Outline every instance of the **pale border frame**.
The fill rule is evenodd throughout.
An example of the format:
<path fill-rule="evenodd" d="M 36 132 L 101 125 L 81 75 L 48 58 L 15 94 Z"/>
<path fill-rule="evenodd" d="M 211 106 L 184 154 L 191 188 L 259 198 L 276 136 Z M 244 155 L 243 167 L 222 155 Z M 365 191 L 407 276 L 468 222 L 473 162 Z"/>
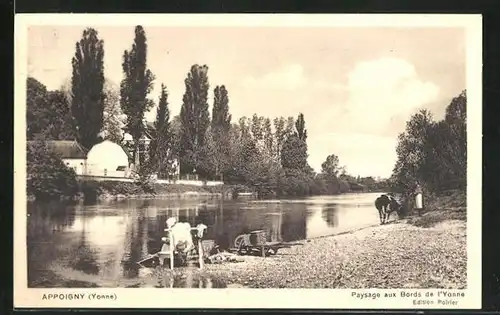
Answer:
<path fill-rule="evenodd" d="M 14 307 L 47 308 L 63 307 L 136 308 L 293 308 L 329 309 L 390 308 L 413 309 L 411 299 L 392 299 L 354 300 L 350 294 L 354 290 L 302 289 L 224 289 L 210 290 L 188 289 L 76 289 L 27 289 L 26 232 L 26 124 L 25 117 L 27 62 L 27 26 L 32 25 L 71 25 L 128 26 L 133 25 L 174 27 L 191 26 L 237 26 L 254 27 L 258 26 L 357 27 L 462 27 L 466 29 L 466 61 L 468 141 L 467 186 L 467 272 L 468 282 L 465 298 L 459 300 L 459 305 L 448 308 L 481 308 L 481 263 L 482 165 L 482 19 L 481 15 L 405 14 L 265 14 L 64 14 L 16 14 L 15 19 L 14 76 L 15 80 L 14 143 L 14 267 Z M 92 292 L 114 294 L 119 298 L 115 301 L 77 300 L 49 301 L 41 299 L 43 293 L 87 293 Z M 385 292 L 397 292 L 403 290 L 355 290 L 356 291 Z M 416 290 L 424 292 L 430 290 Z"/>

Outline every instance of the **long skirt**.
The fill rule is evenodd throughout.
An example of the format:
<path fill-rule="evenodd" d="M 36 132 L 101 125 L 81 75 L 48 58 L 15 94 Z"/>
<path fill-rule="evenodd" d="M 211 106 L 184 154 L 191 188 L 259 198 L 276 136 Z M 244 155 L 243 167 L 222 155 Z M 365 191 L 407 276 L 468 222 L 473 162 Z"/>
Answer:
<path fill-rule="evenodd" d="M 422 209 L 423 207 L 423 198 L 421 193 L 418 193 L 415 197 L 415 208 L 418 209 Z"/>

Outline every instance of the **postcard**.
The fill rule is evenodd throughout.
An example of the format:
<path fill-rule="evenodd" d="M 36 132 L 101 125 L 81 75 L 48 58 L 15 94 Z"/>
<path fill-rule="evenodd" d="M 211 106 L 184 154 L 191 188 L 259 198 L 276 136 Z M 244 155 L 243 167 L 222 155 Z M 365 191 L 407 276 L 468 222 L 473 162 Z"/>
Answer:
<path fill-rule="evenodd" d="M 15 16 L 15 102 L 14 307 L 21 308 L 274 308 L 329 309 L 472 309 L 481 307 L 481 244 L 482 20 L 480 15 L 369 14 L 229 14 L 20 14 Z"/>

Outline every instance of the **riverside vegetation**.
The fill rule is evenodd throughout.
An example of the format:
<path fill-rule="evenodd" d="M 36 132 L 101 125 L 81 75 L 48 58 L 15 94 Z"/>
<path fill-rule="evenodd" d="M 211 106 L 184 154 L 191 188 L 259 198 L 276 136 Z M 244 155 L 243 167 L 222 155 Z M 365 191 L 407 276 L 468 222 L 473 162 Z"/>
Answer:
<path fill-rule="evenodd" d="M 136 26 L 132 48 L 124 53 L 122 60 L 123 79 L 118 86 L 105 77 L 105 71 L 103 62 L 104 44 L 95 29 L 87 28 L 78 42 L 72 62 L 73 71 L 70 82 L 62 82 L 61 89 L 50 91 L 34 77 L 27 78 L 27 140 L 77 140 L 83 148 L 89 149 L 101 140 L 110 140 L 121 144 L 124 131 L 133 137 L 132 144 L 123 148 L 131 153 L 133 161 L 140 160 L 139 172 L 145 176 L 154 172 L 161 178 L 168 178 L 174 157 L 180 161 L 181 176 L 196 174 L 203 180 L 223 179 L 227 184 L 246 186 L 246 190 L 253 191 L 262 196 L 302 196 L 316 194 L 334 194 L 362 189 L 371 190 L 387 190 L 388 181 L 377 181 L 371 177 L 362 178 L 349 175 L 341 165 L 338 157 L 333 153 L 326 157 L 319 175 L 307 164 L 307 129 L 304 115 L 300 113 L 295 117 L 265 117 L 255 114 L 250 117 L 241 117 L 234 123 L 229 107 L 229 92 L 223 84 L 216 85 L 213 90 L 214 100 L 210 116 L 208 98 L 209 89 L 208 65 L 193 65 L 187 73 L 185 80 L 185 92 L 180 113 L 174 116 L 170 111 L 167 87 L 162 83 L 157 105 L 150 96 L 156 77 L 147 67 L 147 40 L 145 31 L 142 26 Z M 58 162 L 46 168 L 45 163 L 58 158 L 39 145 L 28 149 L 29 178 L 28 193 L 39 198 L 71 197 L 75 193 L 74 174 Z M 144 115 L 156 105 L 156 120 L 152 123 L 145 123 Z M 142 147 L 139 140 L 146 132 L 153 137 L 148 150 Z M 148 191 L 152 187 L 141 187 Z M 29 158 L 34 152 L 37 157 Z"/>
<path fill-rule="evenodd" d="M 42 83 L 31 77 L 27 78 L 27 140 L 52 140 L 75 139 L 87 149 L 105 138 L 120 143 L 125 130 L 134 138 L 132 147 L 125 148 L 141 161 L 140 174 L 156 172 L 161 179 L 168 176 L 173 158 L 180 159 L 181 176 L 195 172 L 204 180 L 222 179 L 229 184 L 242 185 L 262 196 L 296 196 L 343 193 L 353 190 L 407 191 L 417 179 L 423 186 L 426 194 L 454 188 L 464 189 L 466 180 L 466 91 L 452 100 L 446 111 L 445 119 L 436 122 L 429 111 L 423 110 L 412 116 L 400 137 L 396 148 L 398 157 L 392 177 L 387 180 L 376 180 L 371 177 L 360 178 L 347 174 L 338 157 L 333 153 L 326 157 L 320 173 L 315 173 L 307 162 L 307 129 L 304 115 L 299 113 L 297 117 L 265 117 L 255 114 L 250 118 L 242 117 L 234 124 L 229 109 L 229 92 L 223 84 L 217 85 L 213 91 L 214 97 L 211 116 L 209 112 L 208 98 L 209 86 L 207 65 L 194 65 L 189 69 L 185 81 L 185 92 L 180 113 L 171 119 L 167 88 L 163 83 L 158 102 L 156 119 L 153 124 L 144 123 L 144 114 L 155 106 L 154 100 L 149 98 L 155 79 L 154 75 L 147 67 L 147 42 L 145 30 L 137 25 L 132 49 L 124 53 L 122 65 L 124 76 L 118 90 L 112 81 L 106 79 L 103 61 L 104 45 L 95 29 L 87 28 L 83 33 L 72 60 L 73 70 L 71 82 L 64 82 L 59 90 L 49 91 Z M 38 198 L 71 197 L 76 193 L 75 174 L 60 163 L 57 155 L 50 153 L 41 145 L 28 149 L 28 194 Z M 149 152 L 143 153 L 139 140 L 147 130 L 153 137 Z M 149 191 L 151 187 L 142 187 Z"/>

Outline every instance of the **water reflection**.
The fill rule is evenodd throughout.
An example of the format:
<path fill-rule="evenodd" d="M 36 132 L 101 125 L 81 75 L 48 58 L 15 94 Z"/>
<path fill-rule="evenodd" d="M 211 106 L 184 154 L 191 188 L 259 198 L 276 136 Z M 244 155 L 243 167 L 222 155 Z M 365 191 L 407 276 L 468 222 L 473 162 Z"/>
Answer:
<path fill-rule="evenodd" d="M 323 220 L 327 223 L 328 227 L 335 227 L 339 225 L 339 220 L 338 205 L 333 203 L 328 203 L 330 204 L 325 204 L 322 208 L 322 216 Z"/>
<path fill-rule="evenodd" d="M 378 222 L 377 211 L 372 207 L 374 197 L 369 194 L 309 198 L 305 200 L 289 200 L 278 202 L 233 201 L 193 200 L 131 200 L 93 204 L 30 204 L 28 208 L 28 276 L 30 284 L 36 283 L 47 270 L 58 272 L 60 276 L 69 277 L 74 271 L 83 277 L 91 277 L 93 282 L 118 283 L 132 279 L 139 279 L 144 276 L 138 261 L 159 250 L 167 219 L 172 216 L 195 225 L 202 222 L 208 227 L 206 238 L 215 240 L 222 249 L 233 247 L 234 240 L 238 235 L 255 230 L 266 230 L 269 242 L 294 241 L 326 235 Z M 210 286 L 217 287 L 223 284 L 215 284 L 213 279 L 200 279 L 180 276 L 169 283 L 161 283 L 162 287 L 174 286 L 189 287 Z"/>
<path fill-rule="evenodd" d="M 197 273 L 192 270 L 184 268 L 181 272 L 172 273 L 168 271 L 160 273 L 157 283 L 154 287 L 161 288 L 225 288 L 226 284 L 219 279 L 210 277 L 199 273 Z"/>

